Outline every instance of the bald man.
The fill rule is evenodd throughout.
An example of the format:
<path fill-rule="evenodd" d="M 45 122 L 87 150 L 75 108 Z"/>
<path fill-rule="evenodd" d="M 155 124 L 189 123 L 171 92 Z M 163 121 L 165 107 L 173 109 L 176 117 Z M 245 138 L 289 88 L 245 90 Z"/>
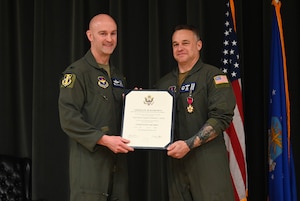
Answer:
<path fill-rule="evenodd" d="M 122 138 L 120 135 L 122 104 L 122 97 L 125 87 L 125 80 L 123 75 L 110 63 L 110 57 L 114 50 L 117 44 L 117 25 L 114 19 L 110 16 L 106 14 L 98 14 L 92 18 L 89 24 L 89 28 L 86 32 L 87 37 L 90 42 L 90 49 L 82 58 L 68 66 L 64 72 L 60 82 L 59 107 L 59 113 L 62 130 L 69 136 L 70 142 L 70 155 L 69 164 L 70 186 L 70 201 L 128 201 L 128 182 L 126 153 L 133 151 L 132 147 L 128 146 L 129 140 Z"/>

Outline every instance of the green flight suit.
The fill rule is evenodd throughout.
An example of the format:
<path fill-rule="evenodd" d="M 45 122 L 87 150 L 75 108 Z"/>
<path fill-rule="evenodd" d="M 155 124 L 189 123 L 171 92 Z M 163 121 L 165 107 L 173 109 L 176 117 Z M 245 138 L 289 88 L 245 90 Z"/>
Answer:
<path fill-rule="evenodd" d="M 70 158 L 69 162 L 70 190 L 70 201 L 105 201 L 109 200 L 128 201 L 128 185 L 127 164 L 125 154 L 115 154 L 106 147 L 96 144 L 99 139 L 104 135 L 120 135 L 122 104 L 122 96 L 125 86 L 125 80 L 123 76 L 114 66 L 110 65 L 110 78 L 104 69 L 99 68 L 90 50 L 82 58 L 72 64 L 64 71 L 60 86 L 59 107 L 60 122 L 63 130 L 70 138 Z"/>
<path fill-rule="evenodd" d="M 172 71 L 159 80 L 156 86 L 159 89 L 166 89 L 175 92 L 176 102 L 174 140 L 187 140 L 196 134 L 206 122 L 216 130 L 218 137 L 209 142 L 191 150 L 183 159 L 175 159 L 168 156 L 168 180 L 170 201 L 234 201 L 233 186 L 231 180 L 227 153 L 225 143 L 223 137 L 223 132 L 229 125 L 233 118 L 235 103 L 235 97 L 230 82 L 226 83 L 227 77 L 216 67 L 206 64 L 199 60 L 188 74 L 180 87 L 178 87 L 178 68 Z M 190 103 L 194 110 L 190 113 L 187 108 Z"/>

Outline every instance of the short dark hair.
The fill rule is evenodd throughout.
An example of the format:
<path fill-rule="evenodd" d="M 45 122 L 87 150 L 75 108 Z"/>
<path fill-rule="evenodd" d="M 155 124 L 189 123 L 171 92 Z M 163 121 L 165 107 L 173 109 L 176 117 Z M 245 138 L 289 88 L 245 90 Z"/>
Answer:
<path fill-rule="evenodd" d="M 173 33 L 176 31 L 186 29 L 184 30 L 189 30 L 193 32 L 197 37 L 197 39 L 201 40 L 200 39 L 200 34 L 199 30 L 196 26 L 188 24 L 179 24 L 181 25 L 177 25 L 175 28 Z"/>

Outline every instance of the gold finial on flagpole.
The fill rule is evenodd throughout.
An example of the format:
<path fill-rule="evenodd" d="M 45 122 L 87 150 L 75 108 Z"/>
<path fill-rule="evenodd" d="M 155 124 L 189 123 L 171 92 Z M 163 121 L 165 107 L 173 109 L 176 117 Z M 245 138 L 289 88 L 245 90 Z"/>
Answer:
<path fill-rule="evenodd" d="M 276 5 L 281 4 L 280 0 L 271 0 L 271 4 L 275 6 Z"/>

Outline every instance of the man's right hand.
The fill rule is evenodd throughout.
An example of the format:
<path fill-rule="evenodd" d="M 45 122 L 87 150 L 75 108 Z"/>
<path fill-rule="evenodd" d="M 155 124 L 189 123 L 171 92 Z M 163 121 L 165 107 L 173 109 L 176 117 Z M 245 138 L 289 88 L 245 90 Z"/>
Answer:
<path fill-rule="evenodd" d="M 97 144 L 102 145 L 107 147 L 112 151 L 115 153 L 128 153 L 129 151 L 133 151 L 135 150 L 131 147 L 127 145 L 130 141 L 121 137 L 122 136 L 117 136 L 103 135 L 99 140 L 97 143 Z"/>

